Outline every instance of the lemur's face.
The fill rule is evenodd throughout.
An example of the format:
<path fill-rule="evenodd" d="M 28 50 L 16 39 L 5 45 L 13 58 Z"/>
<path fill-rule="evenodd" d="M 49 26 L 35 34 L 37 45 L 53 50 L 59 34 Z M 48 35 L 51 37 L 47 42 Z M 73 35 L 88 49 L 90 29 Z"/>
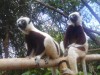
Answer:
<path fill-rule="evenodd" d="M 17 25 L 21 30 L 25 30 L 27 26 L 28 25 L 29 25 L 31 21 L 30 22 L 30 18 L 26 17 L 20 17 L 17 21 Z"/>
<path fill-rule="evenodd" d="M 80 14 L 77 12 L 73 12 L 75 13 L 70 14 L 68 18 L 69 18 L 69 19 L 72 23 L 76 24 L 80 22 L 81 18 Z"/>

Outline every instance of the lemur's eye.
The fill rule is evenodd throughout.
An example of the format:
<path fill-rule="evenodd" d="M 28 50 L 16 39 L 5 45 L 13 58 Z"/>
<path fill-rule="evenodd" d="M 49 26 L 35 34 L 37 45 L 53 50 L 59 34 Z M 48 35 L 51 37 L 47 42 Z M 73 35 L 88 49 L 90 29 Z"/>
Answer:
<path fill-rule="evenodd" d="M 21 21 L 22 24 L 26 24 L 26 21 L 24 20 Z"/>
<path fill-rule="evenodd" d="M 72 15 L 69 17 L 74 19 L 78 17 L 74 14 L 75 15 Z"/>

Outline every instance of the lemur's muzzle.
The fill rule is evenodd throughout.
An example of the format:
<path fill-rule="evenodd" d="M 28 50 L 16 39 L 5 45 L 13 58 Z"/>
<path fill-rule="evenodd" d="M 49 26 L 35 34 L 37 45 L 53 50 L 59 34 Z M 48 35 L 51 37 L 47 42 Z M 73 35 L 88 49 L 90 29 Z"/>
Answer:
<path fill-rule="evenodd" d="M 21 29 L 25 29 L 27 24 L 25 20 L 20 20 L 17 24 L 17 26 Z"/>
<path fill-rule="evenodd" d="M 72 15 L 68 17 L 70 18 L 69 19 L 74 23 L 76 23 L 78 18 L 76 15 Z"/>

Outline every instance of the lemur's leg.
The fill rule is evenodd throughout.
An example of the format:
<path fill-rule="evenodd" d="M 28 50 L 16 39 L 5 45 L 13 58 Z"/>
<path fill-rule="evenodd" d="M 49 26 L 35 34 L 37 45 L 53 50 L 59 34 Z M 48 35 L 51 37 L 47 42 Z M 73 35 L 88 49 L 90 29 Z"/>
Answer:
<path fill-rule="evenodd" d="M 70 47 L 68 51 L 68 60 L 70 67 L 70 68 L 74 73 L 74 75 L 76 75 L 78 72 L 77 65 L 77 61 L 78 55 L 75 50 L 77 50 L 77 48 L 71 47 Z"/>
<path fill-rule="evenodd" d="M 54 68 L 51 68 L 52 75 L 57 75 L 56 68 L 57 67 L 52 67 Z"/>
<path fill-rule="evenodd" d="M 41 53 L 41 54 L 34 57 L 36 63 L 38 66 L 41 58 L 45 53 L 45 51 Z"/>

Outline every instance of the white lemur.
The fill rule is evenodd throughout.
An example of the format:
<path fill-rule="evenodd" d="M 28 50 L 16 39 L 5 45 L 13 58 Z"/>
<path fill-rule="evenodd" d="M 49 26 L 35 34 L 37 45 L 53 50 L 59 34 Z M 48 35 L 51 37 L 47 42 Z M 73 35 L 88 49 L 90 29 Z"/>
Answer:
<path fill-rule="evenodd" d="M 30 59 L 30 57 L 34 57 L 36 59 L 36 63 L 39 63 L 39 61 L 44 55 L 48 57 L 47 58 L 49 57 L 51 59 L 56 59 L 60 57 L 61 53 L 61 51 L 58 44 L 51 36 L 46 33 L 41 31 L 34 27 L 34 26 L 30 18 L 26 17 L 20 17 L 17 21 L 17 25 L 20 30 L 25 34 L 25 41 L 27 45 L 28 51 L 27 50 L 27 55 Z M 53 68 L 52 73 L 52 75 L 56 75 L 55 68 Z"/>
<path fill-rule="evenodd" d="M 68 26 L 66 31 L 64 39 L 63 44 L 61 47 L 62 49 L 65 49 L 64 55 L 67 56 L 68 56 L 68 60 L 70 68 L 73 72 L 73 75 L 76 75 L 78 73 L 77 64 L 77 60 L 78 58 L 82 58 L 82 61 L 83 69 L 85 73 L 84 75 L 88 75 L 86 73 L 86 69 L 85 62 L 84 58 L 88 50 L 88 44 L 87 40 L 86 35 L 84 32 L 82 25 L 82 18 L 78 12 L 74 12 L 70 14 L 68 18 L 69 18 L 67 22 Z M 62 47 L 63 46 L 64 44 L 64 47 Z"/>

